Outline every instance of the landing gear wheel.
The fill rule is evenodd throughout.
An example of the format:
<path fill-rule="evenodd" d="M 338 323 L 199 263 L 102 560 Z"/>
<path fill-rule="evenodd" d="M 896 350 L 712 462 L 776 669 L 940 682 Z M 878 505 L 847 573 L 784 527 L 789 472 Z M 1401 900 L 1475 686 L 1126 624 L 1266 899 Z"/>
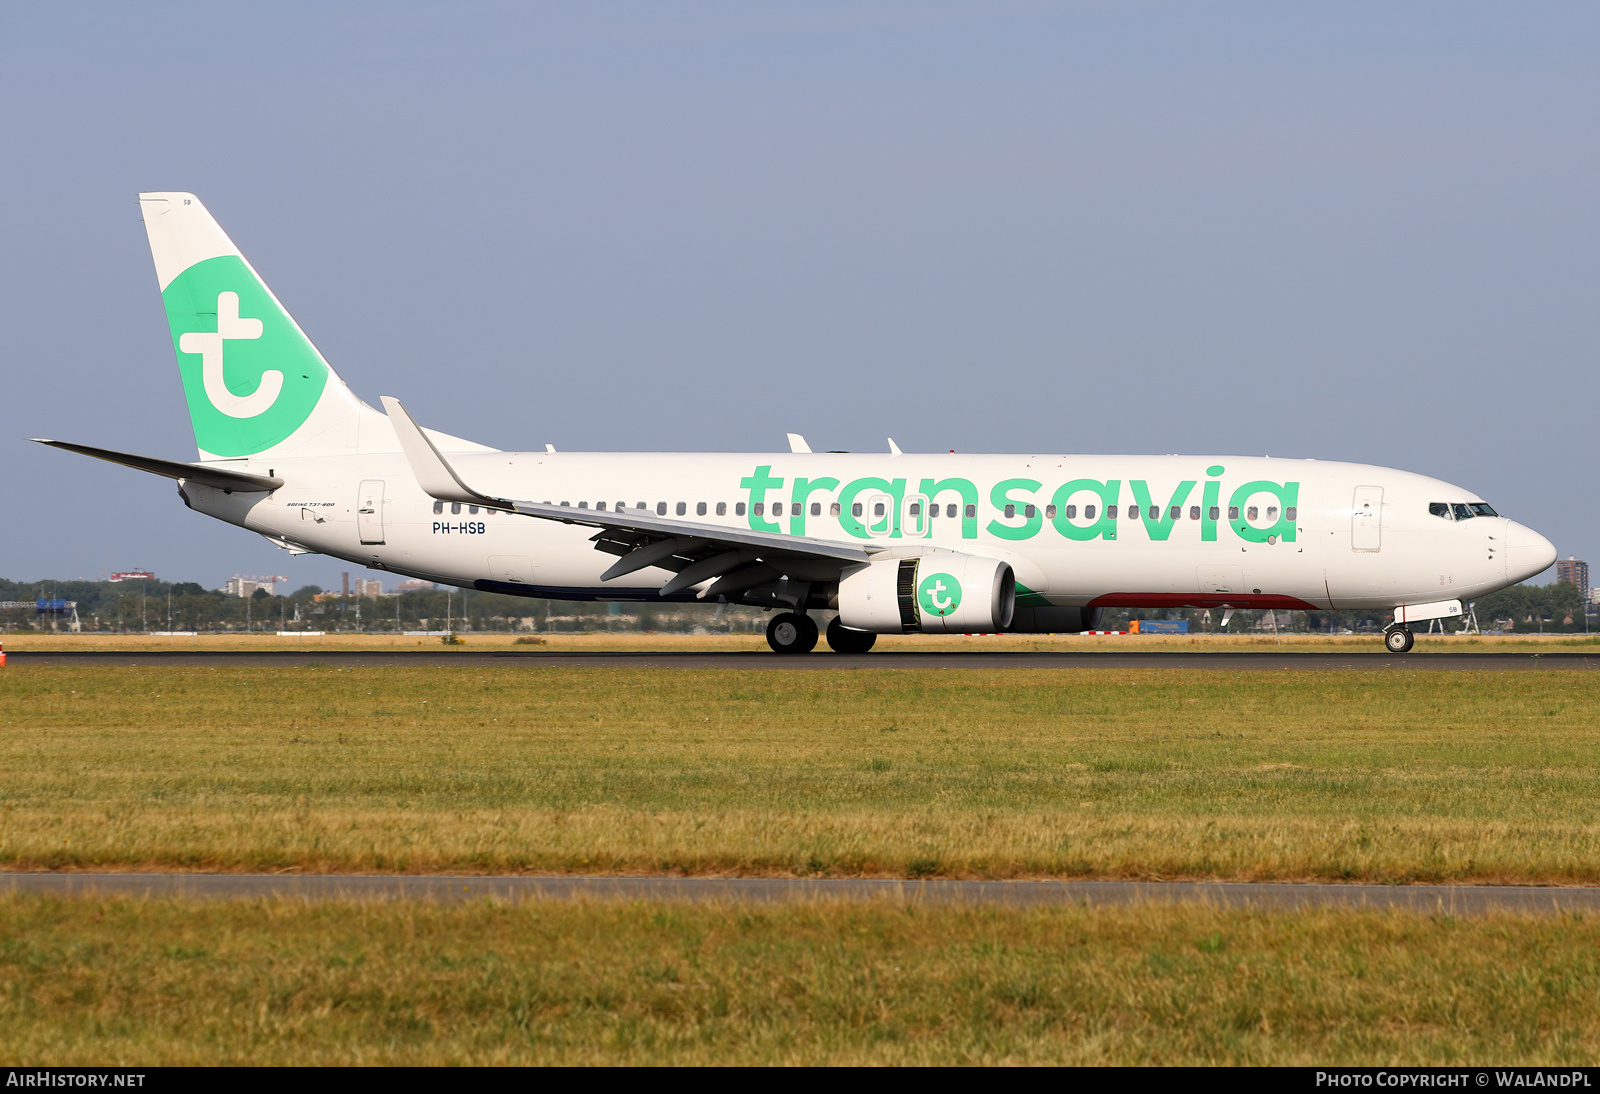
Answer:
<path fill-rule="evenodd" d="M 810 652 L 817 644 L 819 633 L 816 623 L 806 616 L 784 611 L 770 620 L 766 630 L 767 641 L 774 652 L 782 654 L 801 654 Z"/>
<path fill-rule="evenodd" d="M 877 635 L 872 632 L 854 630 L 843 626 L 837 616 L 828 625 L 826 632 L 826 641 L 830 648 L 840 654 L 863 654 L 871 650 L 875 643 Z"/>
<path fill-rule="evenodd" d="M 1414 647 L 1414 635 L 1407 627 L 1393 626 L 1385 631 L 1385 645 L 1388 652 L 1400 654 L 1407 653 Z"/>

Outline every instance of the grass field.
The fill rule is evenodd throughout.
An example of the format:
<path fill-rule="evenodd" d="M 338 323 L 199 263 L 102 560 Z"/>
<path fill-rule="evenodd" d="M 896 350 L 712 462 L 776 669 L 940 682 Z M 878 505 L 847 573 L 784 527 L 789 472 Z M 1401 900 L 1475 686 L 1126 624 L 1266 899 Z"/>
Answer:
<path fill-rule="evenodd" d="M 1595 673 L 1560 671 L 1498 673 L 945 670 L 751 673 L 515 665 L 348 669 L 314 664 L 303 667 L 14 666 L 0 671 L 0 867 L 11 869 L 137 869 L 1024 877 L 1028 876 L 1600 883 L 1600 731 Z"/>
<path fill-rule="evenodd" d="M 0 1060 L 31 1065 L 579 1063 L 1226 1064 L 1591 1064 L 1600 1050 L 1594 1007 L 1600 988 L 1600 925 L 1579 919 L 1499 917 L 1463 920 L 1407 914 L 1301 912 L 1257 914 L 1174 907 L 1088 910 L 909 908 L 887 904 L 814 904 L 768 908 L 606 904 L 492 905 L 237 903 L 0 898 Z"/>

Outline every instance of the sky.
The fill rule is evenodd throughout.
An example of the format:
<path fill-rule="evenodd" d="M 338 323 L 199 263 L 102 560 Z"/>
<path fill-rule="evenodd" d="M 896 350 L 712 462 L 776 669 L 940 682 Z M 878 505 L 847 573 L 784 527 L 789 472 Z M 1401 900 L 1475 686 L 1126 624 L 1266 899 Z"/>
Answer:
<path fill-rule="evenodd" d="M 333 587 L 350 565 L 321 556 L 291 558 L 257 536 L 187 511 L 169 481 L 25 442 L 37 435 L 184 460 L 196 455 L 135 194 L 180 189 L 199 195 L 341 375 L 368 402 L 394 394 L 426 425 L 505 449 L 782 451 L 792 430 L 819 449 L 916 450 L 1259 454 L 1377 463 L 1451 480 L 1550 537 L 1563 556 L 1600 558 L 1600 508 L 1581 500 L 1593 491 L 1600 225 L 1600 7 L 1589 3 L 879 2 L 733 3 L 15 3 L 0 6 L 0 174 L 9 203 L 0 238 L 0 578 L 82 578 L 137 567 L 215 587 L 238 571 Z"/>

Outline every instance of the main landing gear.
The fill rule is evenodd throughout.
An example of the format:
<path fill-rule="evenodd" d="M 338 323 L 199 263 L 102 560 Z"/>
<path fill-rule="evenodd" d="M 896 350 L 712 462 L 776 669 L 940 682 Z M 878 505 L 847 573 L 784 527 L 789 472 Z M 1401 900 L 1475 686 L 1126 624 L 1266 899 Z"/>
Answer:
<path fill-rule="evenodd" d="M 843 626 L 837 616 L 829 624 L 826 631 L 826 638 L 828 646 L 838 654 L 863 654 L 871 650 L 875 643 L 877 635 L 873 632 L 854 630 Z"/>
<path fill-rule="evenodd" d="M 1392 625 L 1385 632 L 1384 638 L 1386 650 L 1392 653 L 1402 654 L 1410 651 L 1414 644 L 1414 634 L 1407 628 L 1400 625 Z"/>
<path fill-rule="evenodd" d="M 816 647 L 819 637 L 819 627 L 809 616 L 791 612 L 782 612 L 770 620 L 766 630 L 767 641 L 774 652 L 781 654 L 801 654 L 810 652 Z M 826 642 L 837 654 L 864 654 L 872 649 L 878 636 L 874 633 L 845 628 L 836 617 L 827 625 Z"/>
<path fill-rule="evenodd" d="M 784 612 L 772 617 L 766 629 L 767 641 L 774 652 L 781 654 L 801 654 L 811 652 L 818 642 L 819 630 L 815 622 L 805 615 L 789 612 Z"/>

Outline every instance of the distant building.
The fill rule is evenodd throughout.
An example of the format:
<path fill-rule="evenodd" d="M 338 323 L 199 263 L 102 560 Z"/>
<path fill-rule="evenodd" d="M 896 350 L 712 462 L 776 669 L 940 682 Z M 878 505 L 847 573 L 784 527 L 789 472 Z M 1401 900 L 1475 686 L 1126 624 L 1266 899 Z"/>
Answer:
<path fill-rule="evenodd" d="M 382 587 L 381 580 L 377 579 L 366 580 L 357 578 L 354 582 L 354 587 L 353 591 L 355 595 L 371 598 L 376 598 L 382 595 Z"/>
<path fill-rule="evenodd" d="M 437 587 L 435 583 L 416 579 L 411 579 L 397 583 L 396 592 L 401 594 L 429 590 Z"/>
<path fill-rule="evenodd" d="M 130 580 L 155 580 L 155 576 L 152 572 L 144 571 L 127 571 L 113 573 L 108 576 L 108 582 L 118 582 Z"/>
<path fill-rule="evenodd" d="M 227 595 L 250 598 L 259 589 L 264 590 L 269 595 L 276 595 L 276 583 L 287 582 L 289 578 L 283 575 L 245 575 L 235 574 L 228 580 L 224 590 Z"/>
<path fill-rule="evenodd" d="M 1569 556 L 1568 560 L 1556 561 L 1556 576 L 1558 582 L 1570 582 L 1578 588 L 1583 602 L 1590 602 L 1592 595 L 1589 574 L 1589 568 L 1587 563 Z"/>

